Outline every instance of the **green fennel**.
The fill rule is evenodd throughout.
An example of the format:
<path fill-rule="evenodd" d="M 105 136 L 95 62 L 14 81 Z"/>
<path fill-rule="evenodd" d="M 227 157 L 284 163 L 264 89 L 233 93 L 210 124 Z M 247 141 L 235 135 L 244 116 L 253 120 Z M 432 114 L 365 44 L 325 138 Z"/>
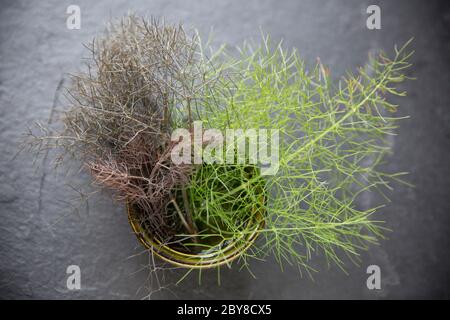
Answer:
<path fill-rule="evenodd" d="M 394 115 L 398 107 L 387 100 L 391 95 L 404 96 L 395 86 L 408 78 L 404 73 L 410 66 L 408 60 L 413 53 L 406 52 L 407 44 L 395 51 L 392 60 L 383 52 L 355 74 L 349 73 L 334 85 L 326 68 L 319 62 L 312 73 L 308 73 L 296 50 L 286 51 L 280 44 L 272 48 L 269 37 L 264 37 L 262 44 L 252 49 L 248 44 L 240 50 L 240 56 L 235 58 L 224 51 L 214 57 L 211 75 L 221 72 L 227 80 L 205 91 L 204 105 L 195 110 L 198 119 L 202 120 L 205 127 L 221 129 L 232 128 L 264 128 L 280 130 L 279 170 L 275 176 L 260 176 L 258 168 L 247 165 L 215 164 L 204 166 L 195 173 L 187 189 L 193 208 L 194 219 L 198 225 L 207 226 L 208 236 L 224 239 L 237 239 L 247 231 L 245 225 L 252 211 L 264 212 L 266 224 L 260 232 L 262 240 L 243 254 L 241 260 L 245 266 L 250 257 L 264 257 L 272 253 L 282 267 L 285 263 L 299 265 L 310 271 L 309 261 L 314 251 L 323 252 L 328 260 L 343 268 L 342 252 L 354 260 L 362 250 L 382 236 L 383 222 L 373 217 L 381 206 L 361 209 L 357 199 L 365 192 L 376 190 L 382 193 L 393 180 L 401 181 L 402 173 L 385 173 L 379 169 L 384 157 L 390 150 L 388 136 L 394 134 L 401 118 Z M 205 61 L 212 62 L 200 53 Z M 253 174 L 245 174 L 251 168 Z"/>

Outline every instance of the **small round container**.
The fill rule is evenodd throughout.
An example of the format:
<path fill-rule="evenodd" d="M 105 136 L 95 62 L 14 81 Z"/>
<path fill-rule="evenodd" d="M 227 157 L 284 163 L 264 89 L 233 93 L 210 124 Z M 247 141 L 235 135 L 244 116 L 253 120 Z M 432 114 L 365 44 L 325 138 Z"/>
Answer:
<path fill-rule="evenodd" d="M 204 269 L 211 268 L 230 263 L 237 258 L 249 248 L 255 241 L 261 229 L 264 228 L 265 223 L 263 215 L 257 211 L 255 217 L 252 224 L 248 226 L 248 231 L 241 238 L 234 241 L 223 242 L 206 250 L 195 253 L 187 253 L 176 249 L 168 245 L 162 243 L 158 240 L 152 237 L 142 226 L 138 219 L 136 209 L 127 203 L 128 219 L 135 234 L 144 247 L 150 250 L 165 261 L 176 266 L 193 269 Z"/>

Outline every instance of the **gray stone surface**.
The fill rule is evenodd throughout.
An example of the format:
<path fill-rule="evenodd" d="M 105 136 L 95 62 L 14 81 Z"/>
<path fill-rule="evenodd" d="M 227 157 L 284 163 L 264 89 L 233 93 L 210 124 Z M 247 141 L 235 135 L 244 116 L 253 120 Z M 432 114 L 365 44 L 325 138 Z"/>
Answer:
<path fill-rule="evenodd" d="M 98 1 L 1 1 L 0 13 L 0 298 L 100 299 L 140 298 L 146 294 L 146 289 L 138 291 L 146 282 L 148 272 L 140 271 L 149 258 L 142 251 L 127 222 L 123 206 L 112 202 L 106 194 L 97 194 L 75 212 L 68 202 L 75 195 L 67 185 L 84 186 L 90 182 L 85 174 L 65 174 L 65 169 L 55 173 L 51 170 L 51 154 L 35 168 L 30 155 L 25 154 L 13 159 L 20 136 L 34 120 L 47 120 L 53 104 L 61 105 L 63 100 L 55 92 L 65 73 L 78 70 L 81 58 L 87 54 L 80 43 L 87 42 L 101 30 L 110 17 L 118 17 L 131 10 L 140 14 L 163 16 L 170 21 L 182 21 L 185 25 L 195 27 L 205 34 L 213 27 L 215 43 L 239 44 L 245 39 L 258 36 L 260 26 L 276 40 L 283 38 L 287 45 L 297 47 L 304 58 L 312 64 L 318 56 L 331 68 L 333 76 L 338 77 L 346 70 L 366 63 L 368 51 L 380 49 L 391 50 L 395 43 L 402 43 L 414 36 L 413 46 L 416 51 L 412 75 L 418 79 L 403 86 L 410 94 L 400 101 L 403 115 L 409 114 L 411 118 L 403 123 L 394 141 L 393 155 L 388 159 L 388 169 L 411 172 L 409 179 L 416 188 L 397 187 L 391 195 L 392 202 L 381 211 L 392 231 L 380 245 L 361 255 L 361 267 L 348 265 L 348 276 L 335 267 L 329 268 L 319 256 L 314 262 L 320 271 L 313 281 L 288 268 L 282 273 L 273 261 L 252 263 L 255 280 L 244 270 L 222 270 L 220 287 L 215 272 L 204 272 L 199 286 L 196 275 L 167 291 L 156 292 L 153 298 L 303 298 L 369 299 L 384 298 L 449 298 L 450 170 L 450 79 L 449 75 L 450 39 L 450 7 L 438 1 L 374 1 L 382 7 L 382 30 L 370 31 L 365 28 L 365 10 L 372 1 L 205 1 Z M 66 267 L 71 264 L 80 265 L 82 273 L 82 290 L 69 292 L 66 287 Z M 371 264 L 380 265 L 382 272 L 382 291 L 369 291 L 366 287 L 366 267 Z M 82 30 L 66 30 L 66 9 L 69 4 L 79 4 L 82 12 Z M 167 273 L 168 280 L 176 280 L 180 272 Z"/>

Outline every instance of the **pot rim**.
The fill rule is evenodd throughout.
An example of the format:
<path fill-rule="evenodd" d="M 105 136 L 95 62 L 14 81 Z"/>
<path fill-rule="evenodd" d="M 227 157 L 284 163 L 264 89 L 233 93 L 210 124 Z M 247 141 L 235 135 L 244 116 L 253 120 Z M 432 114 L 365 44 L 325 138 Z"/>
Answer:
<path fill-rule="evenodd" d="M 144 230 L 139 222 L 134 217 L 136 213 L 131 204 L 127 202 L 126 204 L 129 222 L 134 233 L 143 246 L 154 253 L 163 260 L 176 266 L 193 269 L 204 269 L 216 267 L 226 264 L 230 264 L 234 260 L 240 256 L 255 242 L 260 230 L 264 228 L 265 222 L 263 214 L 257 210 L 255 213 L 255 218 L 254 222 L 255 226 L 252 231 L 244 234 L 238 239 L 231 240 L 231 242 L 224 247 L 214 251 L 202 254 L 190 254 L 176 250 L 154 239 Z M 221 246 L 218 243 L 217 247 Z"/>

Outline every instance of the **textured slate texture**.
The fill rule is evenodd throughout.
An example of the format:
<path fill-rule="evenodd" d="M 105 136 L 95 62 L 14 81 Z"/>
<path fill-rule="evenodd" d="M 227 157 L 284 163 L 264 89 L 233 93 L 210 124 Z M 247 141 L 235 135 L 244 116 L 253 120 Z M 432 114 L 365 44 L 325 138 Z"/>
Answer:
<path fill-rule="evenodd" d="M 20 136 L 34 120 L 47 120 L 53 105 L 60 106 L 63 102 L 57 89 L 66 73 L 79 69 L 81 57 L 88 55 L 81 43 L 87 42 L 101 30 L 110 17 L 118 17 L 131 10 L 140 14 L 163 16 L 172 22 L 180 21 L 206 35 L 213 26 L 215 43 L 239 44 L 245 39 L 258 36 L 260 26 L 276 40 L 283 38 L 287 45 L 297 47 L 304 58 L 312 65 L 317 57 L 331 67 L 333 76 L 337 78 L 347 69 L 365 64 L 369 51 L 379 49 L 392 50 L 394 43 L 402 43 L 414 36 L 414 67 L 411 75 L 418 79 L 403 86 L 410 95 L 400 101 L 403 115 L 409 114 L 411 118 L 403 123 L 393 142 L 394 153 L 389 159 L 388 169 L 411 172 L 409 179 L 416 188 L 397 187 L 391 195 L 392 201 L 382 212 L 388 226 L 394 230 L 380 245 L 361 255 L 361 267 L 349 265 L 347 276 L 335 267 L 328 268 L 325 262 L 319 257 L 313 261 L 320 271 L 313 282 L 289 268 L 281 272 L 273 261 L 252 263 L 252 269 L 257 278 L 253 279 L 245 270 L 223 270 L 219 287 L 216 272 L 202 273 L 202 286 L 198 285 L 197 276 L 190 277 L 179 285 L 154 294 L 152 298 L 341 298 L 449 298 L 450 170 L 450 98 L 449 94 L 450 20 L 449 6 L 437 1 L 374 1 L 382 7 L 382 30 L 372 31 L 365 28 L 366 8 L 372 1 L 231 1 L 227 0 L 217 1 L 69 1 L 2 1 L 0 9 L 0 268 L 0 298 L 49 298 L 54 299 L 91 298 L 142 298 L 149 290 L 137 290 L 146 283 L 148 272 L 140 271 L 149 258 L 142 251 L 127 222 L 123 206 L 112 202 L 106 194 L 98 194 L 80 207 L 77 214 L 67 202 L 76 195 L 68 185 L 86 186 L 90 179 L 84 174 L 65 175 L 64 169 L 55 174 L 50 170 L 51 154 L 33 166 L 31 155 L 23 154 L 13 160 Z M 372 292 L 366 288 L 366 267 L 371 264 L 380 265 L 382 273 L 382 290 Z M 80 265 L 82 275 L 82 290 L 69 292 L 66 287 L 66 267 L 71 264 Z M 82 21 L 81 30 L 68 30 L 65 23 L 68 4 L 77 4 L 81 7 Z M 167 274 L 168 279 L 174 281 L 180 273 Z M 376 200 L 367 198 L 367 204 Z"/>

